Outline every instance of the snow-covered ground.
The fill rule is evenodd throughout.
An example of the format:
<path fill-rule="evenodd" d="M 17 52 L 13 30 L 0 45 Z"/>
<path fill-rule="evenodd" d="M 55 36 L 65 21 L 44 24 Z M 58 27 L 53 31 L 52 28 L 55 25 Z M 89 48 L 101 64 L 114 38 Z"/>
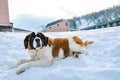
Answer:
<path fill-rule="evenodd" d="M 10 67 L 16 63 L 19 60 L 23 58 L 29 58 L 28 52 L 25 48 L 24 50 L 23 42 L 24 38 L 28 33 L 19 33 L 11 32 L 13 33 L 5 32 L 0 32 L 0 80 L 120 80 L 120 27 L 115 27 L 113 28 L 108 28 L 95 30 L 83 31 L 70 32 L 66 32 L 60 33 L 62 32 L 56 33 L 45 33 L 47 36 L 52 37 L 68 37 L 73 35 L 77 35 L 81 37 L 83 40 L 90 39 L 95 40 L 95 43 L 92 44 L 87 47 L 88 51 L 89 51 L 89 55 L 80 55 L 80 59 L 70 57 L 56 61 L 55 62 L 52 66 L 48 67 L 34 67 L 30 69 L 19 75 L 16 75 L 16 69 L 10 70 L 9 71 L 9 67 Z"/>

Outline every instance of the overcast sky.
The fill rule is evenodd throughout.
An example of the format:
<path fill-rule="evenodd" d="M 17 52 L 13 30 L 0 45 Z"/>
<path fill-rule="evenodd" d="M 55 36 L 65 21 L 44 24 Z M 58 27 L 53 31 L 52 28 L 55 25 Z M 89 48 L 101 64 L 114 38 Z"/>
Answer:
<path fill-rule="evenodd" d="M 55 19 L 59 19 L 63 18 L 66 19 L 71 18 L 75 16 L 79 16 L 84 15 L 88 13 L 89 13 L 102 10 L 102 9 L 106 9 L 110 7 L 113 7 L 114 5 L 118 5 L 118 4 L 120 0 L 8 0 L 9 2 L 9 9 L 10 21 L 14 23 L 14 27 L 29 29 L 38 29 L 38 27 L 42 25 L 43 26 L 44 24 L 44 26 L 51 22 L 57 20 Z"/>
<path fill-rule="evenodd" d="M 26 14 L 36 16 L 46 16 L 56 18 L 70 18 L 74 16 L 80 16 L 85 14 L 90 13 L 94 11 L 97 11 L 108 8 L 108 7 L 112 7 L 113 5 L 117 5 L 119 0 L 9 0 L 9 4 L 10 18 L 13 19 L 20 15 Z"/>

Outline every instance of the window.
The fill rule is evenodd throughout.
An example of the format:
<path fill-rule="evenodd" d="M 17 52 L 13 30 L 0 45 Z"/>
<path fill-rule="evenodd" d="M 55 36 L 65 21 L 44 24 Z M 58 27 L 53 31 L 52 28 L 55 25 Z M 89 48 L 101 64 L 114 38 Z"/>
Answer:
<path fill-rule="evenodd" d="M 65 23 L 65 26 L 68 26 L 68 23 Z"/>
<path fill-rule="evenodd" d="M 59 24 L 56 25 L 59 26 Z"/>

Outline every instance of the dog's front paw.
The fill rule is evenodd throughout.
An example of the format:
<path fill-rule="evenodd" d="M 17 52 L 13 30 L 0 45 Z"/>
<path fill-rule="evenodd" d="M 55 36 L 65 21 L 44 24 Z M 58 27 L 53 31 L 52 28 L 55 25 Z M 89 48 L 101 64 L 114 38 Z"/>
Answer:
<path fill-rule="evenodd" d="M 19 69 L 21 70 L 17 70 L 16 73 L 18 75 L 24 72 L 26 70 L 22 69 Z"/>

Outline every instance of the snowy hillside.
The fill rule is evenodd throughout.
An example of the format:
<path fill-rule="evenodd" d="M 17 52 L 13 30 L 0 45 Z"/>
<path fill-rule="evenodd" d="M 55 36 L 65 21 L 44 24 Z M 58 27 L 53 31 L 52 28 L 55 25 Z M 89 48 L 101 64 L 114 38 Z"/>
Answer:
<path fill-rule="evenodd" d="M 113 28 L 108 28 L 95 30 L 83 31 L 70 32 L 56 33 L 45 33 L 47 36 L 52 37 L 68 37 L 73 35 L 77 35 L 81 37 L 84 40 L 88 39 L 92 39 L 95 40 L 95 43 L 88 46 L 87 48 L 89 52 L 89 55 L 80 55 L 80 59 L 70 57 L 56 61 L 55 62 L 52 66 L 48 67 L 34 67 L 30 69 L 19 75 L 16 75 L 16 69 L 12 70 L 9 70 L 9 66 L 10 67 L 16 63 L 19 60 L 23 58 L 29 58 L 28 51 L 24 49 L 23 43 L 24 37 L 29 33 L 17 33 L 11 32 L 13 33 L 5 32 L 6 33 L 1 32 L 0 35 L 0 80 L 120 80 L 120 27 L 115 27 Z"/>
<path fill-rule="evenodd" d="M 75 29 L 73 28 L 77 29 L 76 28 L 80 29 L 91 26 L 98 25 L 110 22 L 110 21 L 120 19 L 120 5 L 115 5 L 117 6 L 114 6 L 110 8 L 105 9 L 95 12 L 89 13 L 85 15 L 83 15 L 79 17 L 74 17 L 71 19 L 73 23 L 72 25 L 71 23 L 72 28 Z"/>

